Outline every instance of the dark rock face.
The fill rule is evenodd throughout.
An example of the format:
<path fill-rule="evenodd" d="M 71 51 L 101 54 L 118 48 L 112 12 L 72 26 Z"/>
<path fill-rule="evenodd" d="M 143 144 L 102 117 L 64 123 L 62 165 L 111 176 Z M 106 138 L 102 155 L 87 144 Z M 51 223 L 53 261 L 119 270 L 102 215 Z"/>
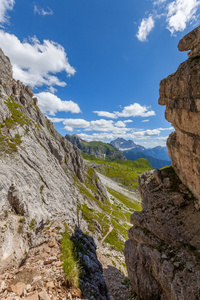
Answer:
<path fill-rule="evenodd" d="M 104 282 L 102 266 L 100 262 L 98 261 L 96 253 L 96 246 L 94 242 L 93 238 L 83 233 L 80 229 L 76 228 L 75 233 L 72 238 L 73 241 L 77 248 L 78 252 L 79 260 L 82 267 L 81 269 L 80 286 L 84 297 L 88 299 L 108 300 L 110 299 L 105 281 Z"/>
<path fill-rule="evenodd" d="M 199 46 L 200 34 L 200 26 L 182 39 L 179 44 L 180 51 L 192 49 L 189 55 L 190 59 L 182 64 L 175 73 L 160 82 L 160 95 L 159 104 L 166 105 L 165 118 L 171 122 L 175 129 L 168 139 L 167 144 L 172 163 L 172 167 L 147 172 L 139 177 L 139 189 L 142 199 L 143 211 L 134 213 L 131 217 L 131 222 L 133 226 L 129 231 L 129 239 L 125 245 L 125 256 L 129 277 L 138 295 L 144 299 L 178 300 L 187 299 L 193 300 L 200 299 L 200 213 L 199 209 L 200 189 L 199 173 L 200 167 L 200 102 L 199 98 L 200 90 L 200 50 Z"/>
<path fill-rule="evenodd" d="M 195 199 L 185 185 L 183 185 L 171 167 L 169 167 L 160 171 L 156 170 L 147 172 L 139 177 L 139 187 L 142 198 L 143 211 L 134 213 L 131 217 L 131 222 L 133 226 L 129 231 L 129 239 L 125 245 L 125 257 L 129 276 L 134 288 L 141 298 L 148 299 L 168 299 L 172 300 L 179 299 L 199 299 L 200 295 L 200 266 L 199 261 L 200 239 L 200 212 L 195 209 Z"/>

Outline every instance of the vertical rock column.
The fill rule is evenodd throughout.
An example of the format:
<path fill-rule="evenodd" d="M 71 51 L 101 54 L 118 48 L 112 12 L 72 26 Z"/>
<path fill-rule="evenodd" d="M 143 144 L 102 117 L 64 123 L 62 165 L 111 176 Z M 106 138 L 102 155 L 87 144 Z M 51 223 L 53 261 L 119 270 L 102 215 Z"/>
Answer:
<path fill-rule="evenodd" d="M 175 171 L 184 184 L 189 188 L 196 198 L 198 198 L 200 203 L 200 26 L 186 35 L 179 43 L 178 47 L 180 51 L 185 51 L 192 50 L 188 53 L 189 59 L 180 65 L 177 71 L 173 74 L 162 80 L 160 84 L 160 92 L 159 105 L 166 105 L 165 118 L 174 125 L 175 131 L 169 137 L 167 143 L 169 154 L 171 158 L 173 167 Z"/>

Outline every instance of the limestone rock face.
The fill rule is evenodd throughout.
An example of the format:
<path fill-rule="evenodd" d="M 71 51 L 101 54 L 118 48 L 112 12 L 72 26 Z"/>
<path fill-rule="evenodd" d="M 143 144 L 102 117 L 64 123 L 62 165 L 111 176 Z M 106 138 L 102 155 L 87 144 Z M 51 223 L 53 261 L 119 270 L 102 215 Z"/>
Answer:
<path fill-rule="evenodd" d="M 101 201 L 107 197 L 105 189 L 94 172 L 92 184 L 85 186 L 89 179 L 89 167 L 85 165 L 77 147 L 74 146 L 63 137 L 56 131 L 52 122 L 45 116 L 41 112 L 37 105 L 37 99 L 33 97 L 33 93 L 30 87 L 24 85 L 19 81 L 15 81 L 12 77 L 12 67 L 9 60 L 0 49 L 0 236 L 1 240 L 0 247 L 0 274 L 10 265 L 21 260 L 24 255 L 30 248 L 42 242 L 42 238 L 40 233 L 49 223 L 60 219 L 69 226 L 75 226 L 79 222 L 77 216 L 77 206 L 87 203 L 92 207 L 93 203 L 84 195 L 80 191 L 80 187 L 87 190 L 94 188 L 90 192 Z M 84 220 L 81 224 L 85 225 Z"/>
<path fill-rule="evenodd" d="M 129 231 L 129 239 L 125 244 L 125 256 L 128 274 L 134 289 L 142 299 L 181 300 L 191 300 L 200 299 L 200 212 L 199 208 L 200 198 L 200 26 L 182 39 L 179 44 L 179 51 L 191 50 L 188 60 L 181 64 L 176 72 L 160 82 L 159 104 L 166 105 L 165 118 L 174 125 L 175 131 L 169 137 L 167 143 L 168 149 L 172 162 L 172 167 L 167 167 L 160 170 L 149 171 L 138 177 L 139 189 L 142 199 L 143 212 L 135 212 L 131 217 L 131 222 L 133 226 Z"/>
<path fill-rule="evenodd" d="M 193 30 L 193 31 L 189 33 L 185 36 L 180 41 L 178 45 L 178 49 L 181 51 L 187 51 L 191 50 L 188 54 L 189 57 L 193 57 L 198 56 L 200 55 L 200 26 L 199 26 Z"/>
<path fill-rule="evenodd" d="M 159 104 L 166 105 L 165 117 L 174 127 L 176 132 L 171 134 L 167 142 L 168 150 L 172 161 L 172 165 L 178 175 L 182 181 L 200 201 L 200 121 L 200 45 L 200 27 L 198 27 L 182 39 L 179 44 L 179 49 L 183 50 L 187 50 L 191 49 L 190 59 L 180 65 L 177 71 L 160 82 L 160 95 Z"/>
<path fill-rule="evenodd" d="M 160 171 L 156 170 L 147 172 L 139 177 L 139 187 L 142 198 L 142 203 L 143 211 L 134 213 L 131 217 L 131 222 L 133 226 L 129 231 L 129 239 L 125 244 L 125 256 L 128 273 L 134 289 L 139 296 L 143 299 L 163 299 L 161 300 L 199 299 L 200 295 L 200 266 L 199 261 L 200 239 L 200 212 L 195 209 L 195 199 L 185 185 L 183 185 L 175 173 L 171 166 Z"/>

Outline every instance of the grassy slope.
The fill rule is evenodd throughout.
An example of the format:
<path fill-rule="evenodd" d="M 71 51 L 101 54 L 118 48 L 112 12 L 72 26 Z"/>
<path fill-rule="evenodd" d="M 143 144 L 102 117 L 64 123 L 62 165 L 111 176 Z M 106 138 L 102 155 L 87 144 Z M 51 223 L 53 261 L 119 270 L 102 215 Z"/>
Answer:
<path fill-rule="evenodd" d="M 111 162 L 107 160 L 99 159 L 97 159 L 88 155 L 83 155 L 84 158 L 92 162 L 99 164 L 99 168 L 98 171 L 104 175 L 116 181 L 126 187 L 126 188 L 137 189 L 137 181 L 138 175 L 144 173 L 145 171 L 153 169 L 147 159 L 141 158 L 135 161 L 127 161 L 119 160 L 119 159 Z"/>
<path fill-rule="evenodd" d="M 133 160 L 133 161 L 140 158 L 146 158 L 154 168 L 161 168 L 163 167 L 171 164 L 170 159 L 169 161 L 167 160 L 158 159 L 148 155 L 142 152 L 135 152 L 130 150 L 128 151 L 124 151 L 122 152 L 127 159 L 129 160 Z"/>
<path fill-rule="evenodd" d="M 83 218 L 87 221 L 89 230 L 94 233 L 97 230 L 96 225 L 96 221 L 99 223 L 102 229 L 102 236 L 104 237 L 108 231 L 111 224 L 114 228 L 112 231 L 107 237 L 104 242 L 110 244 L 111 248 L 122 252 L 124 247 L 124 242 L 128 237 L 127 230 L 131 227 L 130 223 L 130 217 L 133 212 L 141 210 L 141 204 L 130 198 L 112 189 L 106 188 L 111 196 L 112 203 L 104 199 L 104 203 L 96 199 L 91 193 L 92 189 L 88 184 L 88 191 L 76 179 L 76 184 L 79 188 L 80 192 L 85 195 L 99 206 L 101 212 L 97 212 L 89 207 L 85 204 L 79 207 Z M 123 185 L 125 188 L 137 189 L 137 179 L 138 175 L 153 168 L 146 159 L 140 159 L 136 161 L 126 161 L 118 160 L 111 162 L 83 155 L 96 164 L 99 164 L 99 171 L 106 176 L 111 178 Z M 88 181 L 92 179 L 92 170 L 90 169 Z"/>

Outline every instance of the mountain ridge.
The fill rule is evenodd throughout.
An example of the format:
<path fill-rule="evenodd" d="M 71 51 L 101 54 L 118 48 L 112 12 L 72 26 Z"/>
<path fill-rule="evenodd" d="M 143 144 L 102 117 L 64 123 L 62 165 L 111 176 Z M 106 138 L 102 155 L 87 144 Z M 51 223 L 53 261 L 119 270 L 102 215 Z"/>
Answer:
<path fill-rule="evenodd" d="M 87 142 L 83 140 L 77 135 L 71 135 L 67 134 L 65 137 L 65 138 L 80 149 L 83 154 L 87 154 L 91 156 L 94 156 L 98 158 L 104 158 L 112 160 L 117 159 L 119 159 L 126 160 L 125 156 L 112 145 L 110 144 L 104 143 L 100 141 L 95 141 Z"/>
<path fill-rule="evenodd" d="M 119 150 L 122 151 L 134 149 L 140 150 L 144 150 L 146 148 L 140 145 L 138 145 L 131 140 L 126 140 L 122 138 L 118 138 L 114 140 L 109 143 Z"/>
<path fill-rule="evenodd" d="M 170 165 L 171 163 L 170 157 L 168 155 L 168 151 L 167 147 L 158 146 L 151 148 L 146 148 L 143 146 L 135 144 L 134 141 L 130 140 L 126 140 L 122 138 L 118 138 L 115 140 L 111 141 L 111 144 L 117 148 L 118 150 L 122 152 L 125 157 L 129 160 L 135 160 L 140 158 L 144 158 L 148 159 L 151 165 L 155 168 L 161 168 L 167 165 Z"/>

